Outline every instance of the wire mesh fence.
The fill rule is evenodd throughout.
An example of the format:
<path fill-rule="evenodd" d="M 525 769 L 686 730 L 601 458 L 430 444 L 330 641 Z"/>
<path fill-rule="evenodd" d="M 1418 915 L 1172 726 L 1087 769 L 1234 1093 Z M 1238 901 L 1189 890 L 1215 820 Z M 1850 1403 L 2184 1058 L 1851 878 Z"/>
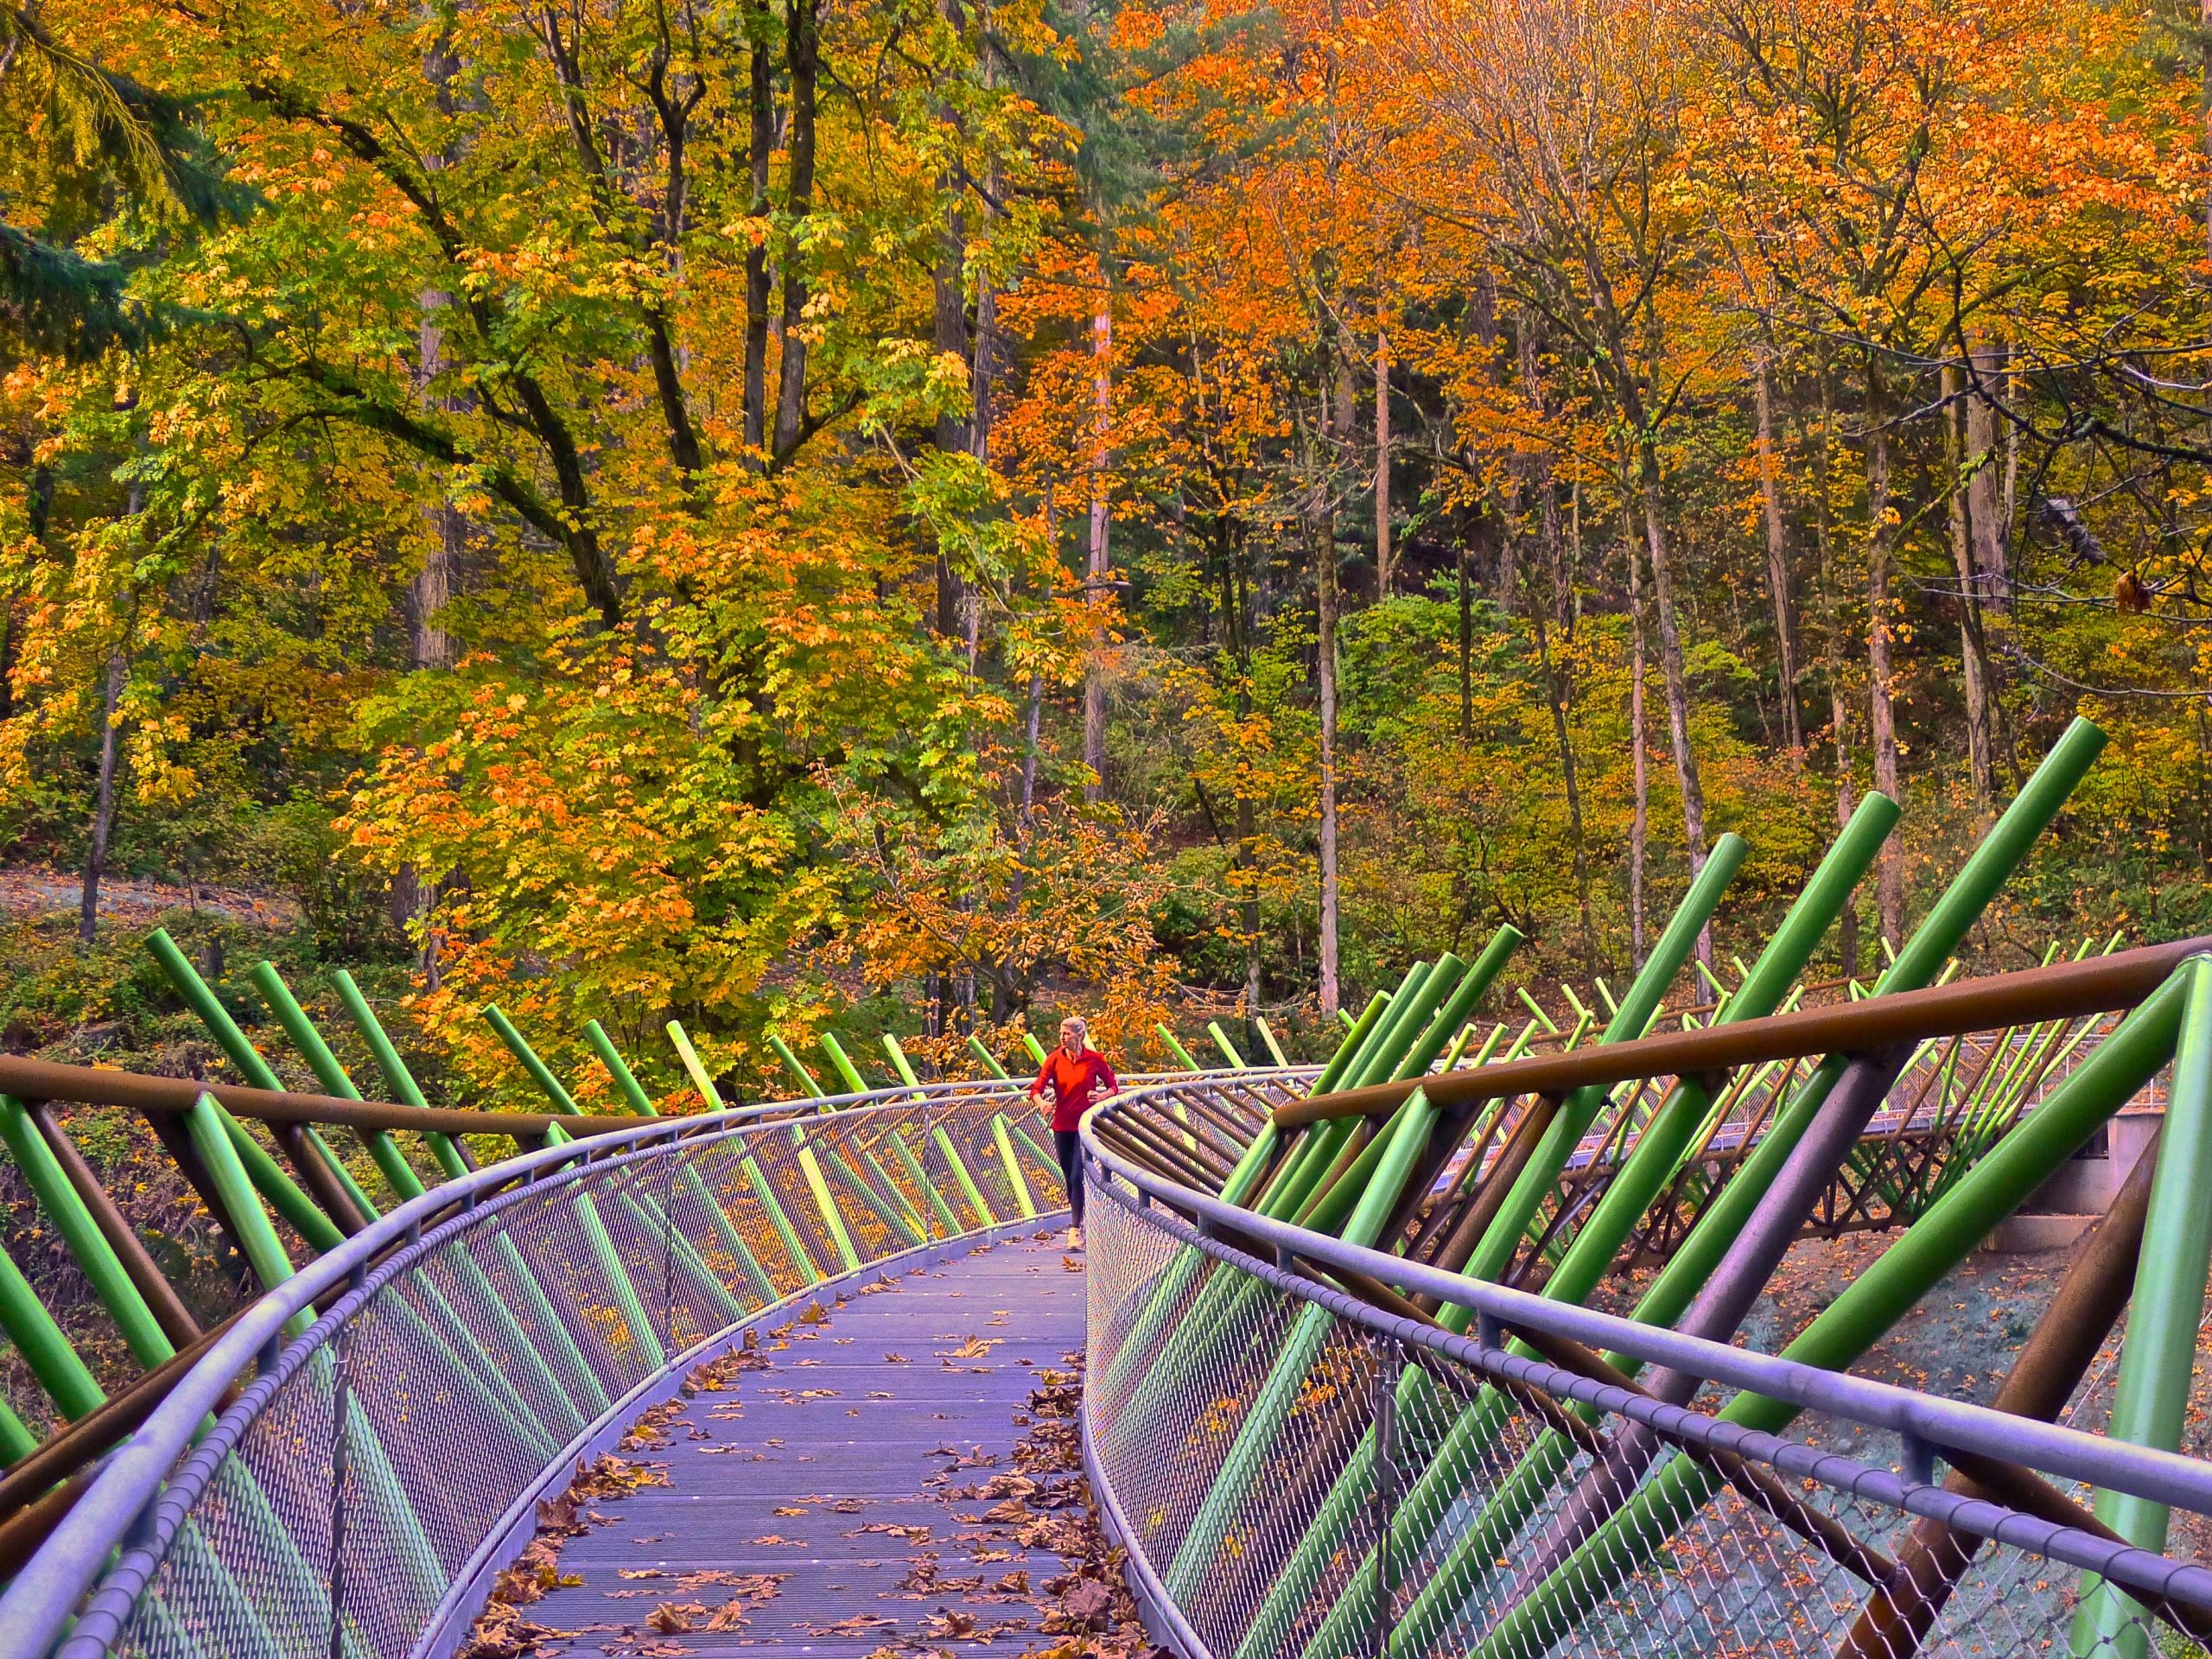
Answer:
<path fill-rule="evenodd" d="M 1014 1089 L 931 1092 L 870 1108 L 693 1133 L 677 1124 L 627 1149 L 578 1145 L 566 1166 L 542 1164 L 520 1182 L 481 1181 L 465 1208 L 354 1281 L 302 1338 L 264 1350 L 258 1376 L 162 1484 L 58 1650 L 79 1659 L 112 1653 L 155 1659 L 401 1659 L 446 1627 L 518 1513 L 620 1405 L 719 1332 L 830 1278 L 960 1233 L 1028 1218 L 1059 1207 L 1058 1171 L 1017 1117 Z"/>
<path fill-rule="evenodd" d="M 1463 1338 L 1384 1313 L 1199 1232 L 1097 1163 L 1093 1166 L 1088 1427 L 1096 1471 L 1123 1517 L 1139 1576 L 1215 1659 L 1428 1659 L 1433 1656 L 1836 1655 L 1838 1659 L 2022 1655 L 2129 1656 L 2199 1653 L 2212 1626 L 2212 1573 L 1953 1492 L 1907 1471 L 1646 1402 L 1546 1363 L 1488 1328 Z M 1895 1434 L 1875 1427 L 1859 1442 L 1912 1458 Z M 1814 1424 L 1810 1440 L 1838 1443 L 1849 1423 Z M 1710 1383 L 1700 1403 L 1725 1407 L 1732 1391 Z M 2136 1592 L 2098 1594 L 2102 1580 Z"/>

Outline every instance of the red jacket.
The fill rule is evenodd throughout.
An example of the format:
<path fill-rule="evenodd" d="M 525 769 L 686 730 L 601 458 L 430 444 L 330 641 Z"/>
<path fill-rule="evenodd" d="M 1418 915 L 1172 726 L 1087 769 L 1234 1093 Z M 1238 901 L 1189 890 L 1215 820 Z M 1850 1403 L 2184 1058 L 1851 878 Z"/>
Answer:
<path fill-rule="evenodd" d="M 1049 1084 L 1057 1096 L 1051 1122 L 1055 1131 L 1074 1131 L 1095 1097 L 1118 1092 L 1119 1084 L 1113 1071 L 1101 1054 L 1087 1046 L 1078 1058 L 1070 1059 L 1064 1046 L 1055 1046 L 1029 1091 L 1032 1099 L 1041 1099 Z"/>

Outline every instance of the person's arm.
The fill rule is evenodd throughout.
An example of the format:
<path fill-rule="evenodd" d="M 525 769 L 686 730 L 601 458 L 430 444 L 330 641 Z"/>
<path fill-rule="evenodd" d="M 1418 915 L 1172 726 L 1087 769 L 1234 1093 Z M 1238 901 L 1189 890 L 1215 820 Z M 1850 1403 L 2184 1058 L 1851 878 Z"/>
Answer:
<path fill-rule="evenodd" d="M 1104 1086 L 1103 1091 L 1093 1090 L 1101 1097 L 1119 1093 L 1120 1090 L 1118 1080 L 1109 1064 L 1105 1060 L 1103 1055 L 1095 1055 L 1097 1071 L 1103 1078 Z"/>
<path fill-rule="evenodd" d="M 1049 1053 L 1036 1079 L 1030 1087 L 1028 1093 L 1032 1100 L 1041 1100 L 1052 1072 L 1052 1058 Z"/>

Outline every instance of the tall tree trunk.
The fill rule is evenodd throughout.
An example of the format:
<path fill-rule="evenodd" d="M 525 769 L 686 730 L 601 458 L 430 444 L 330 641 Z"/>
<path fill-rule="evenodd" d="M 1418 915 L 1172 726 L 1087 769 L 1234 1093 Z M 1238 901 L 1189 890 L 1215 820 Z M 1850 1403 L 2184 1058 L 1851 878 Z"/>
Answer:
<path fill-rule="evenodd" d="M 972 352 L 965 313 L 964 277 L 965 237 L 962 217 L 957 210 L 950 213 L 938 237 L 938 256 L 932 270 L 934 343 L 938 353 L 969 361 Z M 941 544 L 935 560 L 937 632 L 949 640 L 960 627 L 961 585 Z M 947 454 L 970 451 L 972 425 L 948 410 L 937 416 L 935 435 L 938 450 Z M 939 192 L 946 193 L 957 188 L 950 175 L 939 179 Z"/>
<path fill-rule="evenodd" d="M 1645 683 L 1647 667 L 1641 551 L 1633 538 L 1627 542 L 1631 616 L 1630 727 L 1634 803 L 1630 834 L 1629 896 L 1632 965 L 1640 971 L 1646 956 L 1646 874 L 1649 818 L 1649 734 Z"/>
<path fill-rule="evenodd" d="M 1781 500 L 1780 460 L 1775 442 L 1771 407 L 1770 354 L 1763 348 L 1754 358 L 1758 450 L 1765 522 L 1768 583 L 1773 608 L 1781 669 L 1781 704 L 1784 740 L 1793 768 L 1802 770 L 1804 738 L 1798 696 L 1799 671 L 1792 591 Z"/>
<path fill-rule="evenodd" d="M 1949 534 L 1958 582 L 1961 668 L 1973 804 L 1977 823 L 1986 826 L 1994 816 L 1993 753 L 1985 658 L 1981 651 L 1980 585 L 1976 570 L 1971 507 L 1972 484 L 1964 474 L 1967 456 L 1961 428 L 1965 425 L 1966 374 L 1960 365 L 1948 364 L 1943 370 L 1945 454 L 1951 480 L 1948 508 Z"/>
<path fill-rule="evenodd" d="M 95 807 L 80 892 L 79 938 L 87 948 L 96 940 L 99 887 L 106 867 L 115 817 L 116 786 L 119 760 L 119 702 L 128 671 L 125 656 L 120 645 L 112 650 L 105 665 Z"/>
<path fill-rule="evenodd" d="M 1965 401 L 1965 461 L 1972 474 L 1967 493 L 1978 613 L 2005 613 L 2009 606 L 2009 561 L 2012 484 L 2007 469 L 1999 465 L 1996 453 L 1997 400 L 2007 375 L 2006 352 L 1985 343 L 1971 346 L 1968 359 L 1973 381 Z M 1984 636 L 1977 641 L 1984 654 L 1984 680 L 1993 689 Z"/>
<path fill-rule="evenodd" d="M 752 0 L 744 11 L 750 68 L 748 95 L 749 238 L 746 258 L 746 318 L 742 378 L 743 441 L 756 466 L 765 461 L 766 383 L 772 282 L 767 242 L 770 222 L 770 172 L 776 125 L 771 20 L 765 0 Z"/>
<path fill-rule="evenodd" d="M 788 0 L 785 53 L 790 79 L 789 171 L 786 194 L 787 213 L 795 228 L 810 215 L 817 149 L 817 98 L 819 66 L 818 0 Z M 772 461 L 779 466 L 794 455 L 805 435 L 807 346 L 802 329 L 809 289 L 796 248 L 784 263 L 781 321 L 782 353 Z"/>
<path fill-rule="evenodd" d="M 1470 556 L 1464 533 L 1454 541 L 1457 582 L 1459 690 L 1459 740 L 1463 746 L 1472 743 L 1472 681 L 1471 661 L 1472 626 Z"/>
<path fill-rule="evenodd" d="M 1895 715 L 1894 631 L 1890 584 L 1891 547 L 1890 459 L 1878 381 L 1870 366 L 1866 384 L 1865 458 L 1867 503 L 1868 563 L 1867 572 L 1870 734 L 1875 788 L 1902 805 Z M 1902 944 L 1904 905 L 1904 874 L 1902 838 L 1893 831 L 1881 851 L 1878 870 L 1878 906 L 1881 932 L 1893 951 Z"/>
<path fill-rule="evenodd" d="M 1094 445 L 1090 474 L 1091 483 L 1086 605 L 1095 612 L 1103 607 L 1105 583 L 1109 568 L 1108 483 L 1110 442 L 1112 338 L 1110 313 L 1103 303 L 1092 323 L 1094 363 L 1093 395 Z M 1106 728 L 1105 685 L 1103 645 L 1094 645 L 1084 688 L 1084 760 L 1092 776 L 1084 786 L 1085 798 L 1095 801 L 1103 796 Z"/>
<path fill-rule="evenodd" d="M 1376 457 L 1374 475 L 1375 524 L 1378 598 L 1387 598 L 1392 589 L 1395 564 L 1391 519 L 1391 448 L 1389 352 L 1387 336 L 1378 329 L 1375 365 L 1375 402 Z M 1348 444 L 1352 435 L 1348 430 L 1344 435 Z"/>
<path fill-rule="evenodd" d="M 1682 804 L 1685 833 L 1692 875 L 1700 872 L 1707 855 L 1705 805 L 1700 773 L 1689 732 L 1689 704 L 1672 571 L 1663 521 L 1664 508 L 1656 448 L 1646 442 L 1640 456 L 1643 470 L 1641 491 L 1647 552 L 1649 558 L 1662 673 L 1674 761 Z M 1710 926 L 1700 931 L 1698 955 L 1709 969 L 1713 958 Z"/>
<path fill-rule="evenodd" d="M 1309 490 L 1309 537 L 1316 563 L 1317 612 L 1317 677 L 1319 707 L 1319 991 L 1322 1014 L 1333 1017 L 1340 1007 L 1339 830 L 1337 772 L 1338 696 L 1335 658 L 1338 597 L 1333 528 L 1325 511 L 1326 494 L 1321 477 L 1314 477 Z"/>
<path fill-rule="evenodd" d="M 1826 369 L 1822 369 L 1820 439 L 1814 453 L 1815 486 L 1815 528 L 1817 559 L 1817 587 L 1823 624 L 1823 657 L 1830 697 L 1831 732 L 1834 750 L 1834 794 L 1839 830 L 1848 823 L 1855 809 L 1850 747 L 1851 704 L 1847 692 L 1845 628 L 1837 607 L 1830 502 L 1832 413 Z M 1855 894 L 1844 906 L 1838 925 L 1838 944 L 1842 973 L 1848 978 L 1857 974 L 1859 918 Z"/>

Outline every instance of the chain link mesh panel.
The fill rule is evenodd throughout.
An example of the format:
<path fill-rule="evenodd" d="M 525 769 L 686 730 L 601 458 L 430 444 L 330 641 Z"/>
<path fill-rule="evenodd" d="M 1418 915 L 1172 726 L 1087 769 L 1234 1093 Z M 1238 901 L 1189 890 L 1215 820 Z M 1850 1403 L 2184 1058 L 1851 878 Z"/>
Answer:
<path fill-rule="evenodd" d="M 415 1650 L 500 1522 L 609 1409 L 718 1332 L 835 1275 L 957 1233 L 1024 1217 L 1017 1173 L 1038 1213 L 1058 1207 L 1058 1171 L 1014 1131 L 1025 1109 L 1019 1091 L 1001 1087 L 743 1128 L 612 1154 L 577 1149 L 582 1168 L 538 1176 L 456 1218 L 388 1262 L 283 1355 L 177 1471 L 141 1539 L 106 1583 L 90 1605 L 129 1597 L 111 1641 L 80 1629 L 64 1650 L 170 1659 L 397 1659 Z"/>
<path fill-rule="evenodd" d="M 1592 1387 L 1537 1360 L 1378 1317 L 1340 1294 L 1215 1245 L 1201 1251 L 1181 1224 L 1115 1182 L 1093 1193 L 1087 1423 L 1096 1470 L 1127 1520 L 1141 1578 L 1166 1598 L 1216 1659 L 1536 1659 L 1536 1656 L 1837 1656 L 1839 1659 L 2064 1654 L 2133 1658 L 2206 1651 L 2189 1629 L 2212 1630 L 2212 1611 L 2111 1596 L 2097 1614 L 2096 1576 L 2063 1558 L 2098 1541 L 1982 1503 L 1981 1525 L 2007 1542 L 1941 1524 L 1908 1505 L 1967 1515 L 1960 1502 L 1878 1465 L 1818 1449 L 1851 1438 L 1843 1419 L 1814 1424 L 1810 1445 L 1719 1429 L 1705 1416 L 1665 1439 L 1592 1402 Z M 2212 1574 L 2138 1552 L 2131 1583 L 2206 1594 Z M 1716 1411 L 1731 1397 L 1715 1384 L 1705 1398 Z"/>

